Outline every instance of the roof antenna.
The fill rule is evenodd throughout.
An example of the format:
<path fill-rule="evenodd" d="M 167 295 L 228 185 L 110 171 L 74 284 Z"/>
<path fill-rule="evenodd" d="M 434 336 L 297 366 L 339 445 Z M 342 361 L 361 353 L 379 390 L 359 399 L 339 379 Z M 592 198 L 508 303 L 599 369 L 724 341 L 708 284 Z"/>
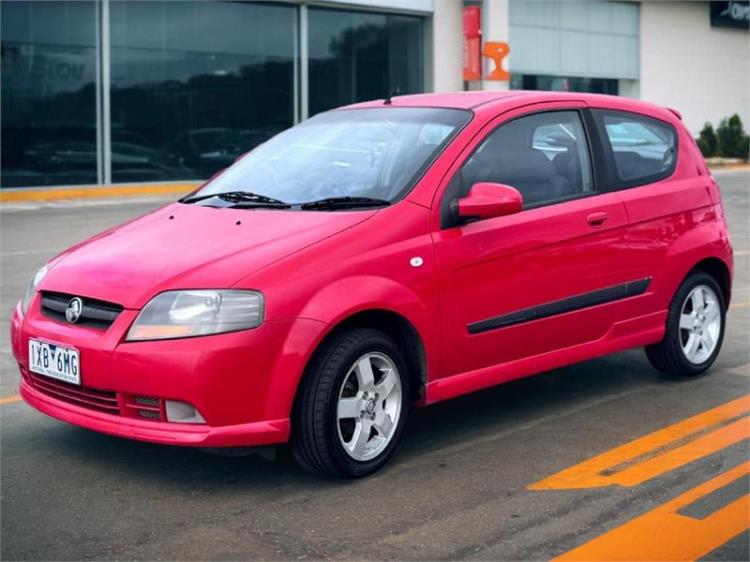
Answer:
<path fill-rule="evenodd" d="M 392 100 L 391 98 L 395 96 L 400 95 L 400 89 L 401 88 L 397 87 L 385 98 L 383 105 L 390 105 L 392 104 Z"/>

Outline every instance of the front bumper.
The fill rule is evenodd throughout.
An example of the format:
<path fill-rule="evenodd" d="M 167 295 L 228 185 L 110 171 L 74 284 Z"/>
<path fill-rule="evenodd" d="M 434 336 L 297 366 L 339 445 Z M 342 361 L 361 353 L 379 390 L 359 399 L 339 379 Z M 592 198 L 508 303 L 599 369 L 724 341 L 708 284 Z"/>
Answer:
<path fill-rule="evenodd" d="M 269 420 L 227 426 L 213 427 L 201 424 L 186 424 L 145 421 L 102 413 L 57 400 L 37 390 L 23 378 L 20 384 L 20 395 L 29 405 L 43 413 L 59 420 L 102 433 L 137 440 L 163 444 L 205 447 L 224 447 L 257 446 L 286 442 L 289 437 L 290 424 L 289 419 Z"/>
<path fill-rule="evenodd" d="M 257 446 L 285 442 L 289 440 L 291 403 L 306 359 L 306 348 L 322 327 L 322 323 L 302 319 L 268 322 L 256 329 L 188 339 L 125 343 L 124 336 L 137 312 L 126 309 L 108 329 L 102 330 L 67 324 L 42 315 L 36 297 L 25 317 L 17 306 L 11 322 L 11 344 L 21 372 L 20 394 L 29 405 L 54 418 L 100 432 L 127 438 L 158 443 L 208 447 Z M 51 382 L 42 376 L 29 374 L 29 338 L 75 348 L 80 352 L 81 386 L 60 387 L 62 392 L 50 392 Z M 205 424 L 168 422 L 163 415 L 155 419 L 142 419 L 134 405 L 136 398 L 143 398 L 186 402 L 195 407 L 205 420 Z M 86 393 L 106 397 L 108 410 L 99 409 Z M 83 396 L 84 400 L 71 400 L 70 396 Z"/>

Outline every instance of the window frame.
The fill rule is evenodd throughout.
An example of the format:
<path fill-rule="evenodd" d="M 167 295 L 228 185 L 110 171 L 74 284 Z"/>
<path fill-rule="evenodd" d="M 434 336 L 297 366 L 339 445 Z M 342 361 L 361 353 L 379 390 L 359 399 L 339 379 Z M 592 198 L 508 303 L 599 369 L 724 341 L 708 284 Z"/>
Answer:
<path fill-rule="evenodd" d="M 456 199 L 451 196 L 451 185 L 458 178 L 461 171 L 466 164 L 493 134 L 502 127 L 522 118 L 550 113 L 573 112 L 578 114 L 584 134 L 591 171 L 592 190 L 560 198 L 544 201 L 529 205 L 524 204 L 521 213 L 549 206 L 561 204 L 603 194 L 607 185 L 606 178 L 606 170 L 598 163 L 603 151 L 601 145 L 601 141 L 588 107 L 559 107 L 553 108 L 536 109 L 516 115 L 489 128 L 482 138 L 456 168 L 441 195 L 440 210 L 440 224 L 442 229 L 452 228 L 466 224 L 474 221 L 462 221 L 453 216 L 453 207 L 452 202 Z"/>
<path fill-rule="evenodd" d="M 644 114 L 631 111 L 619 110 L 599 107 L 589 109 L 594 129 L 597 133 L 599 144 L 602 150 L 602 161 L 606 172 L 603 178 L 605 189 L 609 191 L 621 191 L 651 184 L 668 179 L 673 176 L 676 170 L 680 152 L 679 133 L 676 127 L 667 121 Z M 630 118 L 636 121 L 641 121 L 667 127 L 672 131 L 674 138 L 674 159 L 669 169 L 658 173 L 626 181 L 621 179 L 619 173 L 614 155 L 614 151 L 603 118 L 608 116 Z"/>

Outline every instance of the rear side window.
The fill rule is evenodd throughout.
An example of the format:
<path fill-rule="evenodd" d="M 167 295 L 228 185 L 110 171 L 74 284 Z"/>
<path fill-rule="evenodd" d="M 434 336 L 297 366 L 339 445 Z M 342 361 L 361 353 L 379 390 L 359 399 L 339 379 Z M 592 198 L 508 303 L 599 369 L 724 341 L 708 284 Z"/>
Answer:
<path fill-rule="evenodd" d="M 625 112 L 594 110 L 600 131 L 608 143 L 611 152 L 612 182 L 614 188 L 627 188 L 654 182 L 670 176 L 675 169 L 677 153 L 677 137 L 675 129 L 667 123 L 648 117 Z"/>

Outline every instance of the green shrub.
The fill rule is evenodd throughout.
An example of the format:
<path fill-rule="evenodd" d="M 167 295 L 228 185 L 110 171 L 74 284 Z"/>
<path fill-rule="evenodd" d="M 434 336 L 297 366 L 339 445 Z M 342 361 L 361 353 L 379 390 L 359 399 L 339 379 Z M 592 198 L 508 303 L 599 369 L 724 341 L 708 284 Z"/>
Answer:
<path fill-rule="evenodd" d="M 750 140 L 748 136 L 745 132 L 739 115 L 735 114 L 730 117 L 722 120 L 717 129 L 718 151 L 721 156 L 747 159 L 750 154 Z"/>
<path fill-rule="evenodd" d="M 696 141 L 701 152 L 704 157 L 712 157 L 717 155 L 718 151 L 718 141 L 716 133 L 712 125 L 708 122 L 706 122 L 703 128 L 700 132 L 699 137 Z"/>

